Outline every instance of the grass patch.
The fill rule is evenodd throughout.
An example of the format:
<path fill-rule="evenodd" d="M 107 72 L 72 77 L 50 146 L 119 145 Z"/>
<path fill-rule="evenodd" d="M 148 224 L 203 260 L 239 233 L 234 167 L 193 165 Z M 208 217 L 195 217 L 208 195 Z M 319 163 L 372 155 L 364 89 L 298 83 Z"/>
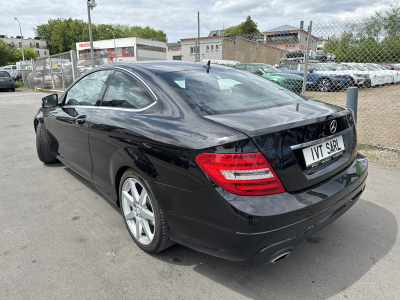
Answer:
<path fill-rule="evenodd" d="M 15 84 L 15 88 L 23 88 L 24 86 L 23 82 L 19 81 L 16 81 Z"/>
<path fill-rule="evenodd" d="M 384 164 L 390 166 L 400 167 L 400 153 L 399 151 L 383 149 L 378 148 L 369 146 L 367 145 L 362 145 L 358 144 L 358 151 L 365 156 L 371 162 L 375 162 Z"/>

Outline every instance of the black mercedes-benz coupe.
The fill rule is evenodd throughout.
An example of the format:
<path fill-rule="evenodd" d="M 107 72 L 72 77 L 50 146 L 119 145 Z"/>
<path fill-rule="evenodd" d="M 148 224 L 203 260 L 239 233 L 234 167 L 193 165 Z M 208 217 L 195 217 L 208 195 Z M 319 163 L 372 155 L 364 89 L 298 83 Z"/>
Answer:
<path fill-rule="evenodd" d="M 167 248 L 175 242 L 215 256 L 246 264 L 275 262 L 288 256 L 295 246 L 336 219 L 345 212 L 358 200 L 366 185 L 368 163 L 365 157 L 357 153 L 356 128 L 351 110 L 302 97 L 282 87 L 253 74 L 229 67 L 182 61 L 152 61 L 146 62 L 108 64 L 95 68 L 71 85 L 64 94 L 47 96 L 34 119 L 38 157 L 44 163 L 61 162 L 87 179 L 107 197 L 120 206 L 127 229 L 138 246 L 145 251 L 155 253 Z"/>

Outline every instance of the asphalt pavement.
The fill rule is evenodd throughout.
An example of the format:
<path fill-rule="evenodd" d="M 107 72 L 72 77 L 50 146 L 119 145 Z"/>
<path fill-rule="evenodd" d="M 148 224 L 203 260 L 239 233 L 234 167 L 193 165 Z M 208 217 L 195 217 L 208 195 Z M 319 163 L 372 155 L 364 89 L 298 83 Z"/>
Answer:
<path fill-rule="evenodd" d="M 118 208 L 104 197 L 83 178 L 61 164 L 46 165 L 40 162 L 36 154 L 33 118 L 41 104 L 41 100 L 47 93 L 17 89 L 15 93 L 0 91 L 0 299 L 224 299 L 400 299 L 400 245 L 398 234 L 400 215 L 400 168 L 370 163 L 366 190 L 359 201 L 345 214 L 333 223 L 297 247 L 288 258 L 274 265 L 244 266 L 212 257 L 178 245 L 156 255 L 149 255 L 140 250 L 129 236 Z"/>

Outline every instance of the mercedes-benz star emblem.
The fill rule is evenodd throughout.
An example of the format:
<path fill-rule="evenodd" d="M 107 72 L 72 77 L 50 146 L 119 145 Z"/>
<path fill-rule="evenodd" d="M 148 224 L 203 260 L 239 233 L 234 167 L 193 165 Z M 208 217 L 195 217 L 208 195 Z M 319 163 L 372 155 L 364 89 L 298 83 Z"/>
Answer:
<path fill-rule="evenodd" d="M 332 134 L 336 132 L 337 128 L 337 121 L 335 120 L 333 120 L 330 125 L 330 131 Z"/>

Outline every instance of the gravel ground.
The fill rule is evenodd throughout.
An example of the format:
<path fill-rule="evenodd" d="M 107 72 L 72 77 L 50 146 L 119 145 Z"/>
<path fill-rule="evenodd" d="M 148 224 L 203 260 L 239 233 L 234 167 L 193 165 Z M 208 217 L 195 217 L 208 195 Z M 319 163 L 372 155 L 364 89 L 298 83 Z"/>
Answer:
<path fill-rule="evenodd" d="M 400 149 L 400 84 L 396 84 L 363 90 L 359 91 L 357 126 L 359 142 L 369 144 L 378 145 Z M 327 93 L 317 92 L 307 92 L 306 96 L 329 103 L 342 106 L 346 106 L 346 91 L 342 92 L 331 92 Z"/>

